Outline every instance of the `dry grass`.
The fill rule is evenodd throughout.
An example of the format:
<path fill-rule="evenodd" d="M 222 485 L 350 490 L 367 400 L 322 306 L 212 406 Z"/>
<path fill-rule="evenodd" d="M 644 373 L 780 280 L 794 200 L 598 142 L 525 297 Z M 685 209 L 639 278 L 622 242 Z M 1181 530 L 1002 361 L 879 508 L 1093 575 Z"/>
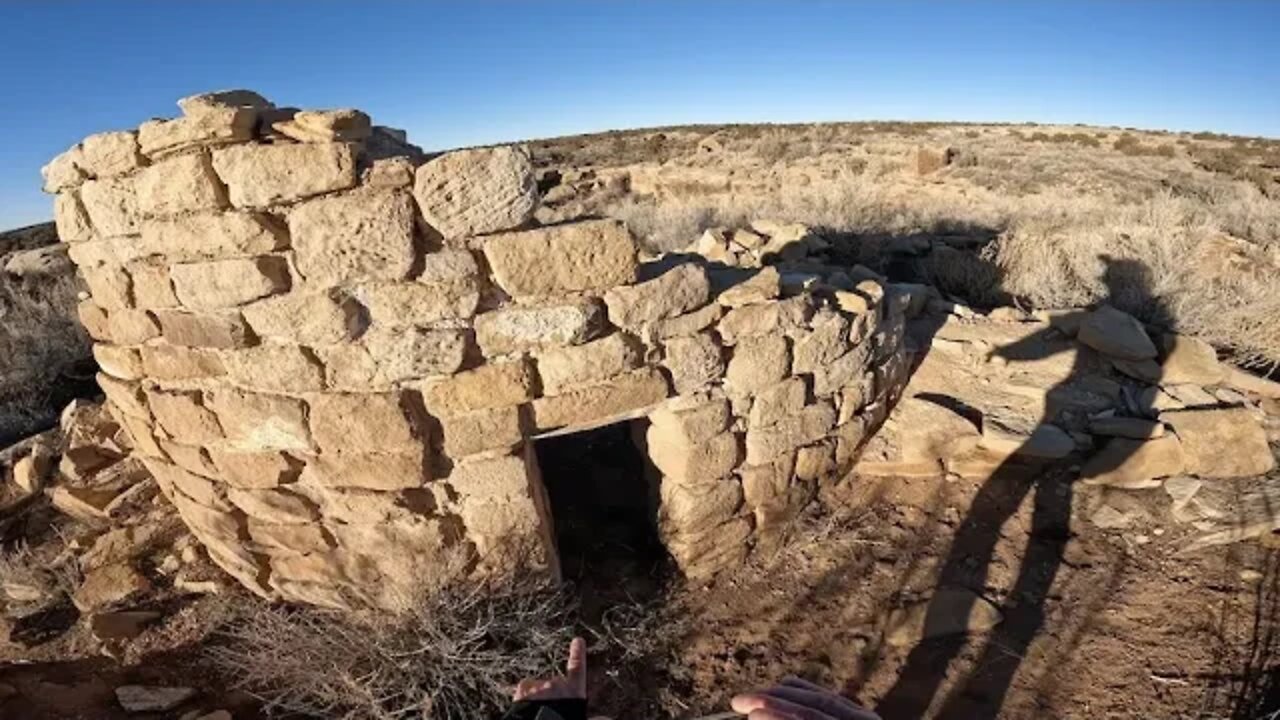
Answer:
<path fill-rule="evenodd" d="M 73 593 L 80 583 L 80 575 L 76 564 L 71 556 L 62 552 L 65 544 L 61 542 L 42 545 L 39 551 L 33 550 L 25 543 L 21 543 L 8 550 L 0 550 L 0 608 L 10 617 L 20 617 L 38 611 Z"/>

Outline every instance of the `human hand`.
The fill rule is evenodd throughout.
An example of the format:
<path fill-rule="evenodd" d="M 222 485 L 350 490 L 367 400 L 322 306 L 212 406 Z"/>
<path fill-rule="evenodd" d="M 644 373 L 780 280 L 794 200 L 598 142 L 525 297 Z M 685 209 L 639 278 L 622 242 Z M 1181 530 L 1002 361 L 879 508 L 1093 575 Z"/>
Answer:
<path fill-rule="evenodd" d="M 736 696 L 731 700 L 731 706 L 734 711 L 744 715 L 750 720 L 880 720 L 878 715 L 827 689 L 800 679 L 788 677 L 779 684 L 765 690 Z"/>
<path fill-rule="evenodd" d="M 571 641 L 565 675 L 548 678 L 526 678 L 518 683 L 513 696 L 514 701 L 536 700 L 586 699 L 586 643 L 582 638 L 576 637 Z"/>

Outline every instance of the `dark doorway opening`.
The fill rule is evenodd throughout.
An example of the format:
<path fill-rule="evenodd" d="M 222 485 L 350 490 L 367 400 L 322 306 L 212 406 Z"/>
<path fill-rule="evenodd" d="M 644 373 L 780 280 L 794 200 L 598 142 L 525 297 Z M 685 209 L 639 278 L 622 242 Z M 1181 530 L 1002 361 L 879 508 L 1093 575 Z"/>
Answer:
<path fill-rule="evenodd" d="M 548 496 L 562 573 L 578 587 L 589 615 L 589 605 L 622 601 L 648 600 L 657 596 L 667 571 L 667 556 L 656 531 L 656 486 L 649 475 L 648 462 L 633 438 L 633 432 L 641 431 L 645 420 L 618 423 L 594 429 L 535 440 L 534 446 L 542 478 Z"/>

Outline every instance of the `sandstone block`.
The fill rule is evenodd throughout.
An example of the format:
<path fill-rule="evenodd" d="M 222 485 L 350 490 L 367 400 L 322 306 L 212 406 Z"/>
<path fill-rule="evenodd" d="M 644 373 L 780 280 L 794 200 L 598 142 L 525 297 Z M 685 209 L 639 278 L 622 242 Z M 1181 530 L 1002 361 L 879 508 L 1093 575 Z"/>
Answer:
<path fill-rule="evenodd" d="M 170 344 L 180 346 L 230 349 L 247 347 L 256 343 L 256 338 L 249 329 L 239 311 L 228 311 L 188 312 L 179 310 L 156 310 L 152 313 L 159 324 L 162 337 Z"/>
<path fill-rule="evenodd" d="M 790 372 L 790 352 L 786 338 L 779 335 L 765 335 L 742 341 L 734 349 L 725 374 L 725 385 L 731 392 L 751 394 L 759 391 L 784 379 Z"/>
<path fill-rule="evenodd" d="M 71 598 L 77 609 L 84 613 L 88 613 L 118 605 L 151 590 L 151 584 L 147 579 L 127 564 L 119 563 L 99 568 L 87 574 Z"/>
<path fill-rule="evenodd" d="M 171 463 L 154 459 L 147 459 L 144 464 L 161 486 L 166 488 L 166 497 L 174 498 L 174 491 L 204 508 L 230 514 L 235 508 L 225 499 L 225 488 L 220 484 L 187 471 Z M 203 527 L 220 534 L 232 528 L 227 527 L 229 518 L 210 519 L 201 517 Z"/>
<path fill-rule="evenodd" d="M 644 410 L 666 398 L 670 392 L 666 380 L 658 371 L 648 368 L 628 373 L 599 384 L 575 389 L 557 396 L 540 398 L 533 402 L 533 421 L 536 429 L 543 430 L 565 426 L 583 425 Z"/>
<path fill-rule="evenodd" d="M 1226 370 L 1219 362 L 1215 351 L 1212 346 L 1201 340 L 1187 336 L 1167 333 L 1162 339 L 1161 379 L 1164 384 L 1184 384 L 1213 385 L 1222 382 L 1226 375 Z"/>
<path fill-rule="evenodd" d="M 667 538 L 668 548 L 683 573 L 689 578 L 695 580 L 707 578 L 724 569 L 740 565 L 745 561 L 748 547 L 747 540 L 751 535 L 751 524 L 746 518 L 736 518 L 714 528 L 694 533 L 671 532 Z"/>
<path fill-rule="evenodd" d="M 335 455 L 321 455 L 310 459 L 300 475 L 300 483 L 329 487 L 345 487 L 387 491 L 422 487 L 431 480 L 430 472 L 424 455 L 371 452 L 363 453 Z"/>
<path fill-rule="evenodd" d="M 56 195 L 54 203 L 54 213 L 55 225 L 59 240 L 69 243 L 87 241 L 93 237 L 92 225 L 76 190 L 67 190 Z"/>
<path fill-rule="evenodd" d="M 148 404 L 159 425 L 171 437 L 181 443 L 192 445 L 207 445 L 216 443 L 224 438 L 224 434 L 215 414 L 205 407 L 202 395 L 198 392 L 165 392 L 157 390 L 151 390 L 146 393 Z"/>
<path fill-rule="evenodd" d="M 133 303 L 131 280 L 127 272 L 116 266 L 104 266 L 100 267 L 80 267 L 80 274 L 89 290 L 90 294 L 98 305 L 111 310 L 132 307 Z"/>
<path fill-rule="evenodd" d="M 479 315 L 475 320 L 476 337 L 483 353 L 489 358 L 539 348 L 581 344 L 599 335 L 606 326 L 603 309 L 597 300 L 588 298 L 554 305 L 532 306 L 511 306 Z"/>
<path fill-rule="evenodd" d="M 1138 361 L 1156 357 L 1157 353 L 1154 345 L 1140 322 L 1130 315 L 1109 305 L 1102 305 L 1087 316 L 1079 327 L 1078 340 L 1106 355 L 1124 360 L 1133 360 Z"/>
<path fill-rule="evenodd" d="M 622 333 L 615 333 L 604 338 L 573 347 L 562 348 L 548 351 L 538 357 L 537 366 L 544 394 L 555 395 L 577 386 L 588 385 L 606 380 L 638 367 L 642 360 L 643 349 L 635 339 Z"/>
<path fill-rule="evenodd" d="M 523 413 L 519 406 L 493 408 L 439 418 L 443 437 L 443 450 L 450 458 L 459 458 L 495 450 L 509 450 L 520 444 L 524 437 Z"/>
<path fill-rule="evenodd" d="M 618 326 L 630 330 L 639 330 L 650 323 L 686 313 L 706 304 L 710 298 L 710 285 L 705 271 L 699 266 L 692 264 L 682 264 L 653 279 L 630 286 L 615 287 L 606 291 L 604 298 L 609 310 L 609 320 Z"/>
<path fill-rule="evenodd" d="M 637 265 L 635 242 L 623 223 L 611 220 L 587 220 L 524 231 L 500 234 L 486 238 L 483 249 L 497 284 L 513 297 L 553 296 L 571 293 L 606 289 L 634 282 Z"/>
<path fill-rule="evenodd" d="M 146 400 L 139 383 L 120 380 L 100 372 L 96 376 L 97 381 L 108 401 L 119 410 L 128 415 L 145 419 L 149 421 L 151 416 L 146 404 Z"/>
<path fill-rule="evenodd" d="M 300 142 L 356 142 L 369 137 L 372 130 L 370 118 L 366 113 L 355 109 L 345 108 L 336 110 L 314 111 L 302 110 L 293 115 L 292 119 L 273 123 L 272 127 L 275 131 Z"/>
<path fill-rule="evenodd" d="M 839 393 L 844 387 L 861 381 L 870 363 L 870 348 L 866 343 L 855 347 L 830 362 L 815 367 L 813 392 L 820 397 L 828 397 Z"/>
<path fill-rule="evenodd" d="M 463 366 L 470 342 L 469 332 L 462 330 L 434 330 L 416 327 L 399 329 L 375 328 L 365 333 L 359 344 L 342 344 L 315 349 L 324 365 L 328 383 L 337 390 L 364 390 L 384 388 L 398 382 L 443 376 L 457 372 Z"/>
<path fill-rule="evenodd" d="M 1151 440 L 1135 440 L 1124 438 L 1113 438 L 1082 467 L 1080 477 L 1087 484 L 1133 489 L 1159 486 L 1158 479 L 1182 473 L 1186 465 L 1185 455 L 1177 437 L 1168 435 Z"/>
<path fill-rule="evenodd" d="M 427 222 L 447 238 L 458 238 L 489 233 L 516 227 L 529 221 L 537 204 L 537 193 L 530 154 L 525 147 L 505 146 L 449 152 L 417 168 L 414 195 Z"/>
<path fill-rule="evenodd" d="M 480 277 L 480 269 L 475 256 L 468 250 L 454 250 L 444 249 L 427 253 L 423 259 L 423 267 L 416 280 L 421 283 L 429 285 L 463 282 L 468 283 Z"/>
<path fill-rule="evenodd" d="M 244 489 L 229 487 L 227 491 L 228 500 L 251 518 L 264 522 L 284 525 L 297 524 L 310 524 L 318 521 L 318 508 L 305 497 L 284 489 L 275 488 L 267 489 Z"/>
<path fill-rule="evenodd" d="M 857 461 L 868 434 L 867 416 L 859 415 L 837 425 L 832 432 L 832 436 L 837 440 L 835 459 L 840 472 L 846 471 Z"/>
<path fill-rule="evenodd" d="M 301 400 L 282 396 L 252 393 L 228 389 L 215 391 L 206 397 L 206 406 L 213 410 L 232 449 L 244 451 L 279 450 L 309 450 L 313 447 L 306 419 L 306 406 Z"/>
<path fill-rule="evenodd" d="M 275 105 L 258 93 L 248 89 L 228 89 L 197 94 L 179 99 L 177 104 L 185 116 L 194 117 L 211 114 L 218 115 L 225 115 L 227 110 L 238 109 L 271 110 Z"/>
<path fill-rule="evenodd" d="M 323 287 L 364 280 L 403 280 L 408 276 L 414 260 L 413 233 L 414 212 L 412 200 L 407 193 L 366 189 L 357 192 L 307 201 L 293 208 L 288 215 L 288 224 L 298 270 L 308 284 Z"/>
<path fill-rule="evenodd" d="M 721 306 L 717 304 L 711 304 L 689 313 L 657 321 L 643 330 L 642 334 L 646 337 L 659 341 L 675 337 L 689 336 L 709 328 L 719 320 L 723 311 Z"/>
<path fill-rule="evenodd" d="M 243 388 L 266 392 L 298 393 L 321 390 L 325 385 L 325 370 L 310 350 L 295 345 L 281 344 L 265 344 L 254 347 L 223 352 L 221 356 L 227 378 L 233 383 Z"/>
<path fill-rule="evenodd" d="M 983 418 L 982 433 L 978 446 L 999 457 L 1008 457 L 1017 456 L 1026 458 L 1057 459 L 1065 457 L 1075 450 L 1075 442 L 1066 431 L 1055 425 L 1048 423 L 1042 423 L 1029 427 L 1019 427 L 1001 422 L 998 418 L 988 416 Z"/>
<path fill-rule="evenodd" d="M 485 409 L 515 406 L 526 402 L 535 396 L 536 380 L 532 368 L 527 360 L 522 359 L 509 362 L 492 363 L 460 373 L 431 386 L 425 393 L 427 411 L 438 417 L 452 416 Z"/>
<path fill-rule="evenodd" d="M 190 473 L 206 478 L 218 478 L 218 473 L 204 448 L 196 446 L 182 444 L 168 439 L 158 438 L 158 442 L 165 455 L 174 464 Z"/>
<path fill-rule="evenodd" d="M 1158 422 L 1144 418 L 1126 417 L 1107 417 L 1091 419 L 1089 423 L 1089 430 L 1092 434 L 1114 437 L 1121 437 L 1139 440 L 1151 439 L 1163 436 L 1165 431 L 1164 425 Z"/>
<path fill-rule="evenodd" d="M 289 241 L 287 233 L 280 224 L 264 214 L 240 212 L 203 212 L 174 218 L 150 219 L 142 223 L 140 243 L 147 252 L 162 255 L 174 260 L 225 259 L 229 257 L 259 255 L 288 247 Z"/>
<path fill-rule="evenodd" d="M 348 341 L 356 336 L 361 328 L 360 307 L 354 300 L 336 289 L 317 292 L 296 291 L 246 304 L 241 309 L 244 319 L 256 334 L 262 337 L 291 342 L 309 346 L 326 345 Z"/>
<path fill-rule="evenodd" d="M 279 524 L 263 522 L 250 515 L 246 523 L 248 535 L 252 542 L 249 549 L 268 555 L 303 555 L 311 553 L 322 553 L 330 551 L 333 547 L 326 535 L 325 529 L 318 523 L 312 524 Z M 231 716 L 227 715 L 224 720 L 231 720 Z"/>
<path fill-rule="evenodd" d="M 194 309 L 216 309 L 236 306 L 289 290 L 291 282 L 287 265 L 283 258 L 275 256 L 258 257 L 172 265 L 170 272 L 176 294 L 184 306 Z"/>
<path fill-rule="evenodd" d="M 802 446 L 810 444 L 824 437 L 835 425 L 836 413 L 830 402 L 820 402 L 805 407 L 798 413 L 790 416 L 770 427 L 749 427 L 746 436 L 746 462 L 751 465 L 765 464 Z"/>
<path fill-rule="evenodd" d="M 522 454 L 479 459 L 455 465 L 447 479 L 447 483 L 460 495 L 482 501 L 503 500 L 530 496 L 532 492 L 530 485 L 530 469 L 526 457 Z"/>
<path fill-rule="evenodd" d="M 721 292 L 716 298 L 718 303 L 727 307 L 739 307 L 744 305 L 760 303 L 775 299 L 779 296 L 781 289 L 781 276 L 776 267 L 768 266 L 759 270 L 745 280 L 730 287 Z"/>
<path fill-rule="evenodd" d="M 57 156 L 41 168 L 41 174 L 44 182 L 42 188 L 46 193 L 59 193 L 79 186 L 86 179 L 86 173 L 82 167 L 83 159 L 83 150 L 81 144 L 77 144 Z"/>
<path fill-rule="evenodd" d="M 142 376 L 143 370 L 140 354 L 136 348 L 126 347 L 98 343 L 93 346 L 92 352 L 95 360 L 102 371 L 116 378 L 124 380 L 139 380 Z"/>
<path fill-rule="evenodd" d="M 721 319 L 718 326 L 719 331 L 726 344 L 733 345 L 746 338 L 768 335 L 799 335 L 805 327 L 812 312 L 812 307 L 808 296 L 802 295 L 784 300 L 740 307 L 730 310 Z"/>
<path fill-rule="evenodd" d="M 137 345 L 159 336 L 159 328 L 150 314 L 140 310 L 130 309 L 111 309 L 107 315 L 107 336 L 111 341 L 121 345 Z"/>
<path fill-rule="evenodd" d="M 96 133 L 85 138 L 81 143 L 82 152 L 77 163 L 91 175 L 98 178 L 104 178 L 128 173 L 142 166 L 145 162 L 139 151 L 137 134 L 130 131 Z"/>
<path fill-rule="evenodd" d="M 746 504 L 753 509 L 758 508 L 774 507 L 786 504 L 787 493 L 793 485 L 795 461 L 795 454 L 785 454 L 771 462 L 758 465 L 745 466 L 739 470 Z"/>
<path fill-rule="evenodd" d="M 214 350 L 202 348 L 187 348 L 162 344 L 145 346 L 140 349 L 144 372 L 148 377 L 158 380 L 197 380 L 222 376 L 226 371 L 219 355 Z"/>
<path fill-rule="evenodd" d="M 311 196 L 352 187 L 357 181 L 354 152 L 347 143 L 305 144 L 243 145 L 213 150 L 213 167 L 229 189 L 230 200 L 235 207 L 265 208 L 278 203 L 290 202 Z"/>
<path fill-rule="evenodd" d="M 712 528 L 732 518 L 744 502 L 742 484 L 733 478 L 725 480 L 715 480 L 695 485 L 680 482 L 662 481 L 659 491 L 661 500 L 661 522 L 674 532 L 697 532 Z"/>
<path fill-rule="evenodd" d="M 318 395 L 310 401 L 310 425 L 313 438 L 322 453 L 358 452 L 373 449 L 388 452 L 421 452 L 424 435 L 422 414 L 414 395 L 396 392 L 392 393 L 328 394 Z"/>
<path fill-rule="evenodd" d="M 221 478 L 231 486 L 245 489 L 268 488 L 290 483 L 296 479 L 301 471 L 302 463 L 281 452 L 243 452 L 210 447 L 207 451 Z"/>
<path fill-rule="evenodd" d="M 371 323 L 378 326 L 391 327 L 410 325 L 424 325 L 452 319 L 465 319 L 474 316 L 479 305 L 480 295 L 478 281 L 474 280 L 431 284 L 411 282 L 363 284 L 354 289 L 354 295 L 367 310 Z"/>
<path fill-rule="evenodd" d="M 77 304 L 77 318 L 91 338 L 98 341 L 112 341 L 110 322 L 107 311 L 99 305 L 90 300 L 85 300 Z M 156 329 L 153 323 L 152 330 Z M 142 317 L 146 317 L 145 312 Z"/>
<path fill-rule="evenodd" d="M 688 396 L 676 398 L 656 409 L 649 416 L 652 426 L 661 426 L 663 437 L 678 434 L 684 444 L 696 444 L 709 440 L 718 435 L 728 427 L 731 416 L 728 401 L 722 397 L 704 397 Z"/>
<path fill-rule="evenodd" d="M 154 159 L 168 156 L 194 147 L 214 146 L 251 140 L 258 113 L 251 109 L 235 108 L 209 108 L 198 115 L 184 117 L 172 120 L 152 120 L 145 122 L 139 127 L 138 136 L 141 152 Z"/>
<path fill-rule="evenodd" d="M 167 265 L 163 265 L 140 262 L 129 265 L 128 272 L 130 277 L 134 303 L 138 308 L 152 310 L 178 307 L 179 302 L 172 286 Z"/>
<path fill-rule="evenodd" d="M 849 320 L 839 313 L 824 309 L 813 317 L 810 325 L 811 330 L 797 337 L 794 348 L 794 372 L 812 374 L 825 365 L 834 361 L 849 350 Z"/>
<path fill-rule="evenodd" d="M 1170 425 L 1180 441 L 1186 460 L 1185 472 L 1207 478 L 1249 477 L 1268 473 L 1275 468 L 1275 459 L 1268 444 L 1265 430 L 1248 408 L 1225 408 L 1221 409 L 1194 409 L 1167 411 L 1160 414 L 1160 420 Z"/>
<path fill-rule="evenodd" d="M 664 355 L 662 363 L 670 372 L 675 391 L 680 394 L 695 392 L 711 384 L 719 381 L 725 369 L 722 347 L 711 334 L 701 333 L 693 336 L 671 338 L 664 345 Z"/>
<path fill-rule="evenodd" d="M 804 380 L 798 377 L 791 377 L 773 385 L 761 389 L 755 397 L 748 418 L 749 425 L 753 427 L 768 427 L 776 424 L 786 418 L 798 414 L 805 406 L 807 390 Z"/>
<path fill-rule="evenodd" d="M 681 483 L 704 483 L 727 477 L 742 460 L 742 452 L 738 438 L 732 432 L 724 432 L 705 440 L 694 442 L 687 441 L 686 436 L 668 424 L 650 424 L 646 435 L 649 457 L 665 476 Z"/>
<path fill-rule="evenodd" d="M 179 156 L 160 162 L 145 169 L 137 176 L 135 184 L 139 209 L 149 215 L 172 215 L 185 212 L 222 209 L 228 205 L 226 190 L 217 176 L 207 155 L 201 153 Z"/>

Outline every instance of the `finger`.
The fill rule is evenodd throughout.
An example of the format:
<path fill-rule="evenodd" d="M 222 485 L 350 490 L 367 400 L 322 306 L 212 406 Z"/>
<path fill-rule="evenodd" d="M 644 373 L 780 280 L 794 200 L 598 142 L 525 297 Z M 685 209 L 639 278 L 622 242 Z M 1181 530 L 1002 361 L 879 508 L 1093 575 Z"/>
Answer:
<path fill-rule="evenodd" d="M 824 689 L 815 690 L 790 686 L 778 686 L 764 691 L 763 694 L 793 703 L 798 706 L 818 711 L 838 720 L 862 720 L 868 716 L 866 711 L 848 699 Z"/>
<path fill-rule="evenodd" d="M 556 688 L 556 682 L 552 680 L 540 680 L 533 683 L 529 688 L 523 699 L 534 700 L 560 699 L 564 694 L 555 692 Z"/>
<path fill-rule="evenodd" d="M 522 679 L 517 685 L 513 695 L 513 700 L 518 701 L 525 699 L 531 692 L 536 683 L 534 679 Z"/>
<path fill-rule="evenodd" d="M 770 710 L 764 709 L 752 710 L 747 716 L 747 720 L 799 720 L 795 716 L 789 715 L 782 715 Z"/>
<path fill-rule="evenodd" d="M 566 677 L 569 687 L 576 693 L 576 697 L 586 698 L 587 693 L 586 644 L 584 639 L 576 636 L 570 643 L 569 656 L 567 664 Z"/>
<path fill-rule="evenodd" d="M 751 693 L 735 696 L 731 701 L 731 707 L 734 711 L 747 715 L 749 719 L 758 717 L 767 720 L 778 718 L 782 720 L 843 720 L 843 718 L 830 716 L 817 709 L 805 707 L 784 699 L 761 693 Z M 757 717 L 756 712 L 764 713 Z"/>

